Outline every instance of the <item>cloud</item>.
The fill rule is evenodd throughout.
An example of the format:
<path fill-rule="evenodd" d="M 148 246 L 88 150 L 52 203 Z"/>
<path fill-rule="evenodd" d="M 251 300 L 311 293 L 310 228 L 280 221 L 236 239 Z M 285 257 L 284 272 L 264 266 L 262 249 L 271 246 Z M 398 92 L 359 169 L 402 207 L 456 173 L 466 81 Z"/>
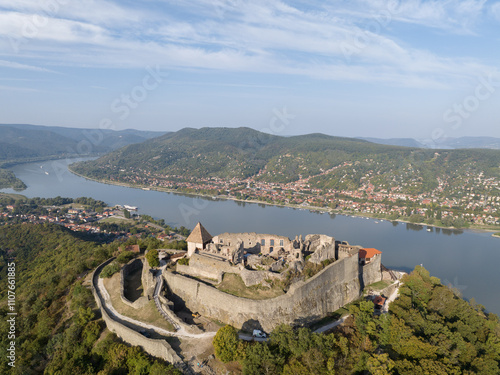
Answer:
<path fill-rule="evenodd" d="M 15 2 L 8 0 L 0 0 L 0 9 L 23 13 L 30 15 L 35 16 L 39 19 L 44 18 L 59 18 L 90 23 L 93 24 L 110 26 L 125 25 L 139 21 L 144 14 L 140 9 L 128 8 L 109 1 L 101 0 L 49 0 L 45 1 L 17 0 Z"/>
<path fill-rule="evenodd" d="M 11 86 L 6 86 L 0 85 L 0 91 L 8 91 L 13 92 L 11 91 L 20 92 L 39 92 L 39 90 L 31 88 L 26 88 Z"/>
<path fill-rule="evenodd" d="M 317 1 L 297 0 L 292 4 L 277 0 L 207 0 L 150 2 L 151 8 L 136 9 L 124 6 L 117 2 L 86 0 L 82 1 L 68 0 L 50 12 L 43 8 L 42 2 L 0 0 L 0 7 L 8 10 L 0 14 L 0 35 L 23 40 L 21 53 L 16 56 L 52 64 L 79 66 L 133 68 L 156 64 L 171 69 L 204 69 L 230 71 L 297 75 L 323 79 L 374 82 L 414 87 L 445 88 L 450 81 L 466 80 L 482 71 L 488 70 L 488 66 L 473 58 L 444 56 L 437 51 L 424 50 L 404 41 L 404 36 L 394 37 L 390 32 L 393 25 L 411 23 L 427 28 L 445 30 L 450 33 L 471 33 L 475 22 L 483 15 L 486 0 L 469 0 L 427 1 L 369 0 L 337 1 L 333 6 Z M 370 24 L 376 16 L 383 17 L 376 29 Z M 27 33 L 27 25 L 34 24 L 38 16 L 39 26 Z M 499 8 L 494 6 L 490 10 L 495 13 Z"/>
<path fill-rule="evenodd" d="M 378 15 L 389 15 L 392 22 L 410 23 L 436 29 L 439 29 L 458 34 L 474 34 L 474 27 L 485 11 L 486 0 L 403 0 L 355 0 L 350 3 L 351 14 L 357 19 L 372 18 Z"/>
<path fill-rule="evenodd" d="M 48 69 L 35 66 L 23 64 L 15 62 L 3 60 L 0 60 L 0 67 L 4 68 L 19 69 L 35 71 L 39 72 L 56 73 L 58 72 L 51 70 Z"/>
<path fill-rule="evenodd" d="M 497 21 L 500 21 L 500 3 L 496 3 L 490 6 L 490 12 Z"/>

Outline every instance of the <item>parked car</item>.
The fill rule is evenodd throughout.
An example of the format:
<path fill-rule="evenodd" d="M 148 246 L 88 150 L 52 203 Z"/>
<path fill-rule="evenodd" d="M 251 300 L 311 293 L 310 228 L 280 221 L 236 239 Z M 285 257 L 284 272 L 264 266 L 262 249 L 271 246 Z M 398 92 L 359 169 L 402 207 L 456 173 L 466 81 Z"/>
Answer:
<path fill-rule="evenodd" d="M 254 330 L 253 331 L 253 337 L 258 338 L 265 338 L 267 337 L 266 333 L 265 333 L 260 330 L 256 330 L 258 329 Z"/>

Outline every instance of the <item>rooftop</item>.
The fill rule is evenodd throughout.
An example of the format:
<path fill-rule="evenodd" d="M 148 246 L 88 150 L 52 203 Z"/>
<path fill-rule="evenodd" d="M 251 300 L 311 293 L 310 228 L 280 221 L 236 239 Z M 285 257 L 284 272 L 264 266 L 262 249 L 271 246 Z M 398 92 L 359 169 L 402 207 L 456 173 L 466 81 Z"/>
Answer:
<path fill-rule="evenodd" d="M 188 242 L 205 244 L 211 241 L 212 237 L 209 233 L 203 226 L 199 221 L 191 233 L 186 240 Z"/>
<path fill-rule="evenodd" d="M 369 259 L 375 256 L 375 255 L 382 254 L 382 252 L 376 249 L 372 248 L 363 248 L 359 250 L 359 258 L 362 259 Z"/>

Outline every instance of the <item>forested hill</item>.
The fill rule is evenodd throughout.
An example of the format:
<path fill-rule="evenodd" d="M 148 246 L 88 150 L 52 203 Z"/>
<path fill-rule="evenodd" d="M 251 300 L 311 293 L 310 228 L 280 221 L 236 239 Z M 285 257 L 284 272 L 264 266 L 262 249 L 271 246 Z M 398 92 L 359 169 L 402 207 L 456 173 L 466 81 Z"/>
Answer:
<path fill-rule="evenodd" d="M 130 144 L 144 141 L 148 139 L 162 135 L 162 132 L 141 131 L 130 129 L 119 131 L 104 129 L 84 129 L 44 126 L 20 124 L 0 124 L 0 168 L 4 168 L 14 163 L 27 162 L 53 158 L 78 157 L 103 154 Z M 0 169 L 0 189 L 11 187 L 17 190 L 23 190 L 25 187 L 24 183 L 16 178 L 13 173 L 5 169 Z"/>
<path fill-rule="evenodd" d="M 247 128 L 209 128 L 195 129 L 187 128 L 138 144 L 130 145 L 110 153 L 97 160 L 80 164 L 74 167 L 77 172 L 95 178 L 108 178 L 119 180 L 150 174 L 160 178 L 165 175 L 187 179 L 198 178 L 243 179 L 251 177 L 256 181 L 286 183 L 307 179 L 312 188 L 357 189 L 369 175 L 377 187 L 388 189 L 405 183 L 412 194 L 437 188 L 439 178 L 449 177 L 453 179 L 467 175 L 481 175 L 485 177 L 500 177 L 500 151 L 479 149 L 457 150 L 433 150 L 376 144 L 358 139 L 336 137 L 319 134 L 285 137 L 266 134 Z"/>
<path fill-rule="evenodd" d="M 119 243 L 99 244 L 87 235 L 77 233 L 55 224 L 26 224 L 0 227 L 0 329 L 3 334 L 0 338 L 0 345 L 4 354 L 0 366 L 0 374 L 170 374 L 181 375 L 172 365 L 150 357 L 138 347 L 129 347 L 120 342 L 115 335 L 107 331 L 89 287 L 84 286 L 82 282 L 87 273 L 109 257 L 118 247 Z M 8 335 L 12 311 L 16 313 L 15 318 L 15 367 L 9 366 L 6 351 L 12 339 Z M 8 304 L 8 300 L 12 301 L 12 290 L 7 285 L 14 285 L 15 304 Z"/>
<path fill-rule="evenodd" d="M 60 156 L 83 156 L 90 154 L 106 153 L 132 143 L 137 143 L 164 134 L 160 132 L 139 131 L 131 129 L 118 131 L 103 129 L 83 129 L 45 126 L 18 124 L 0 124 L 0 162 L 7 161 L 29 160 L 34 158 Z"/>

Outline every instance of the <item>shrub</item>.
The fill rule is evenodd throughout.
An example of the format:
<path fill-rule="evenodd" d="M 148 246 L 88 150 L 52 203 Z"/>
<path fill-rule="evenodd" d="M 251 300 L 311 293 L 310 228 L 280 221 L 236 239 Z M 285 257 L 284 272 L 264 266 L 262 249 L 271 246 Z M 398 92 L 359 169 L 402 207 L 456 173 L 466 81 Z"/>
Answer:
<path fill-rule="evenodd" d="M 135 258 L 136 254 L 130 251 L 126 251 L 118 255 L 117 259 L 116 259 L 119 263 L 124 264 L 128 263 L 131 259 Z"/>
<path fill-rule="evenodd" d="M 178 264 L 183 265 L 184 265 L 188 266 L 189 264 L 189 258 L 181 258 L 178 260 Z"/>
<path fill-rule="evenodd" d="M 121 268 L 120 264 L 116 262 L 112 262 L 112 263 L 104 267 L 104 268 L 100 274 L 100 278 L 108 278 L 110 277 L 120 270 Z"/>

